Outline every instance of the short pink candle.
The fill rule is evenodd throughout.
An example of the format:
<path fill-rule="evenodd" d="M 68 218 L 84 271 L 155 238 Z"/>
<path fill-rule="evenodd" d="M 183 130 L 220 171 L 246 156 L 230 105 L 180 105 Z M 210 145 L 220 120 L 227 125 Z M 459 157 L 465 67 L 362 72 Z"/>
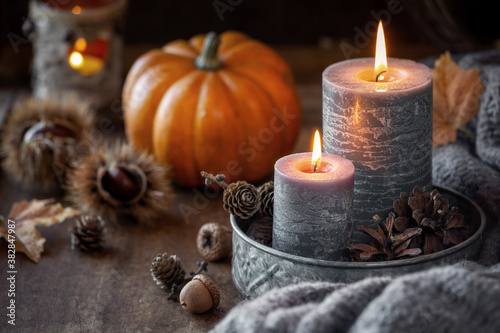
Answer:
<path fill-rule="evenodd" d="M 299 153 L 280 158 L 275 165 L 274 188 L 273 236 L 272 247 L 280 251 L 301 256 L 327 260 L 338 260 L 349 241 L 352 233 L 354 182 L 354 166 L 352 162 L 342 157 L 336 155 L 323 153 L 315 171 L 312 166 L 312 153 Z"/>

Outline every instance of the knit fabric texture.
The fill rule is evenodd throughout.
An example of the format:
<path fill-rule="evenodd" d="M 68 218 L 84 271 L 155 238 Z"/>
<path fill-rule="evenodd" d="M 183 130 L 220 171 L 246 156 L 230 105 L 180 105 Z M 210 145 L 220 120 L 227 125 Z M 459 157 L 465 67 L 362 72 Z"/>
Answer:
<path fill-rule="evenodd" d="M 353 333 L 370 332 L 378 333 L 387 332 L 465 332 L 500 333 L 500 263 L 487 269 L 473 262 L 464 262 L 456 265 L 436 268 L 420 273 L 410 274 L 396 278 L 383 277 L 366 279 L 349 285 L 322 282 L 310 283 L 303 283 L 273 290 L 254 300 L 243 303 L 232 310 L 211 332 L 216 333 L 256 332 L 260 333 L 275 332 L 285 333 L 292 332 L 300 333 L 323 332 L 349 332 Z"/>
<path fill-rule="evenodd" d="M 433 152 L 433 182 L 453 188 L 478 202 L 486 211 L 498 220 L 500 216 L 500 50 L 463 55 L 456 60 L 459 66 L 465 69 L 479 68 L 481 80 L 485 87 L 480 100 L 480 108 L 478 113 L 465 127 L 477 137 L 475 141 L 459 131 L 456 142 L 435 148 Z"/>
<path fill-rule="evenodd" d="M 454 189 L 477 202 L 488 215 L 488 226 L 484 236 L 483 250 L 478 261 L 486 265 L 491 265 L 500 261 L 500 122 L 500 50 L 489 51 L 455 56 L 454 60 L 464 69 L 479 68 L 481 80 L 485 88 L 481 96 L 479 113 L 464 127 L 476 136 L 474 141 L 459 130 L 456 142 L 435 148 L 433 152 L 433 183 L 443 185 Z"/>
<path fill-rule="evenodd" d="M 464 262 L 451 266 L 440 267 L 395 278 L 385 277 L 372 277 L 349 285 L 321 282 L 305 282 L 270 291 L 254 300 L 244 302 L 232 310 L 211 332 L 215 333 L 246 332 L 308 332 L 483 332 L 500 332 L 500 222 L 500 132 L 500 50 L 454 56 L 454 60 L 464 69 L 480 68 L 480 76 L 485 88 L 480 100 L 480 111 L 465 127 L 477 137 L 474 141 L 459 131 L 456 142 L 433 149 L 433 183 L 449 187 L 476 201 L 488 214 L 488 226 L 484 235 L 483 247 L 478 261 L 489 268 L 473 262 Z"/>

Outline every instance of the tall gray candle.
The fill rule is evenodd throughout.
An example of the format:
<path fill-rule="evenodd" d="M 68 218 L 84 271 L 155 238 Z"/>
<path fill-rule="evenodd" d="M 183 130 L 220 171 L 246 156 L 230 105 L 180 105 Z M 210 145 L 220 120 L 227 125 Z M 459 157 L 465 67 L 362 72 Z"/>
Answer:
<path fill-rule="evenodd" d="M 374 79 L 374 58 L 363 58 L 336 63 L 330 66 L 323 72 L 323 127 L 325 152 L 339 155 L 351 160 L 355 164 L 354 226 L 373 223 L 372 217 L 377 214 L 384 216 L 393 208 L 393 201 L 404 191 L 411 191 L 416 184 L 428 189 L 431 185 L 432 151 L 432 71 L 427 67 L 414 61 L 389 58 L 387 64 L 389 70 L 382 73 L 376 83 Z"/>
<path fill-rule="evenodd" d="M 274 194 L 273 233 L 272 247 L 280 251 L 305 257 L 328 260 L 338 260 L 342 251 L 350 241 L 352 230 L 352 215 L 354 176 L 354 166 L 350 161 L 339 156 L 324 153 L 315 171 L 311 166 L 312 153 L 301 153 L 286 156 L 278 160 L 275 166 Z"/>

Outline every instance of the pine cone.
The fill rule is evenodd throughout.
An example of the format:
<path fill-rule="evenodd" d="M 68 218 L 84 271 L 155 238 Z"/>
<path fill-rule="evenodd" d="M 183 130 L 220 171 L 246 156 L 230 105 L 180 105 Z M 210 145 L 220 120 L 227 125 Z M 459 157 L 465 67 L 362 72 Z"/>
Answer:
<path fill-rule="evenodd" d="M 360 227 L 360 230 L 371 236 L 375 240 L 372 246 L 364 244 L 353 244 L 348 247 L 354 252 L 353 259 L 360 261 L 374 260 L 382 258 L 389 260 L 401 256 L 396 252 L 416 255 L 417 249 L 426 254 L 438 252 L 455 244 L 459 244 L 470 236 L 470 231 L 464 223 L 464 216 L 458 212 L 458 207 L 452 207 L 448 214 L 449 201 L 445 198 L 435 189 L 431 192 L 424 193 L 419 186 L 415 186 L 411 195 L 405 192 L 401 193 L 400 198 L 396 199 L 393 204 L 395 213 L 390 213 L 386 223 L 382 225 L 378 216 L 374 217 L 379 226 L 378 231 L 365 227 Z M 386 241 L 386 236 L 392 233 L 403 235 L 418 228 L 422 233 L 415 234 L 396 248 L 392 248 L 391 241 Z"/>
<path fill-rule="evenodd" d="M 153 278 L 155 282 L 163 288 L 171 289 L 173 285 L 179 285 L 183 283 L 185 276 L 185 272 L 182 267 L 180 258 L 175 255 L 169 255 L 166 253 L 158 254 L 153 260 L 150 271 Z"/>
<path fill-rule="evenodd" d="M 273 217 L 274 194 L 274 183 L 273 181 L 269 181 L 260 187 L 259 189 L 260 199 L 261 197 L 259 211 L 266 216 L 271 217 Z"/>
<path fill-rule="evenodd" d="M 80 215 L 75 222 L 75 226 L 73 227 L 71 237 L 72 249 L 78 248 L 83 251 L 90 252 L 101 249 L 103 241 L 104 221 L 100 216 L 92 215 Z"/>
<path fill-rule="evenodd" d="M 420 241 L 423 243 L 422 251 L 427 254 L 438 252 L 449 246 L 458 244 L 469 237 L 469 232 L 464 223 L 464 216 L 458 212 L 458 207 L 452 207 L 449 213 L 446 213 L 449 206 L 449 201 L 445 198 L 435 189 L 429 195 L 429 197 L 424 199 L 420 204 L 415 204 L 411 202 L 412 196 L 409 200 L 409 206 L 413 209 L 412 216 L 418 226 L 423 228 L 423 240 Z"/>
<path fill-rule="evenodd" d="M 423 251 L 419 248 L 409 248 L 412 238 L 421 234 L 422 228 L 407 228 L 404 232 L 393 234 L 396 215 L 392 211 L 384 224 L 377 214 L 374 218 L 378 225 L 378 231 L 365 226 L 362 226 L 357 229 L 370 236 L 373 240 L 371 245 L 361 243 L 349 245 L 348 248 L 353 252 L 352 257 L 355 261 L 367 261 L 390 260 L 399 259 L 407 257 L 414 257 L 420 255 Z"/>
<path fill-rule="evenodd" d="M 225 190 L 223 196 L 223 206 L 226 211 L 227 212 L 243 219 L 247 219 L 253 216 L 258 211 L 260 202 L 260 196 L 255 186 L 244 181 L 238 181 L 238 182 L 229 184 Z"/>
<path fill-rule="evenodd" d="M 394 208 L 399 217 L 397 218 L 396 228 L 402 228 L 405 226 L 413 226 L 423 228 L 422 234 L 412 240 L 412 245 L 421 248 L 424 254 L 428 254 L 438 252 L 452 244 L 457 244 L 464 240 L 469 236 L 468 231 L 463 222 L 463 215 L 458 213 L 458 208 L 453 207 L 448 215 L 446 213 L 449 206 L 449 201 L 445 198 L 435 189 L 431 192 L 424 193 L 419 186 L 415 186 L 410 196 L 406 193 L 402 193 L 400 198 L 394 202 Z"/>

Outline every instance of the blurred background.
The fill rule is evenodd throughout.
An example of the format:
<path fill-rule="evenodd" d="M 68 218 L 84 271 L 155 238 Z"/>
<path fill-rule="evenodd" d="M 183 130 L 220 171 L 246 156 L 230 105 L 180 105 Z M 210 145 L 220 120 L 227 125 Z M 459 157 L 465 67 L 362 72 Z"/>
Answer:
<path fill-rule="evenodd" d="M 492 8 L 494 3 L 444 0 L 373 0 L 369 1 L 295 0 L 232 0 L 148 1 L 130 0 L 125 22 L 124 74 L 140 54 L 174 39 L 191 37 L 196 34 L 211 31 L 221 32 L 232 29 L 239 30 L 274 47 L 290 64 L 295 73 L 298 82 L 320 82 L 321 70 L 329 64 L 348 58 L 373 55 L 374 42 L 359 47 L 364 40 L 362 34 L 372 27 L 368 22 L 376 22 L 379 18 L 386 20 L 385 31 L 389 56 L 416 59 L 439 55 L 446 50 L 453 52 L 464 52 L 499 47 L 500 29 L 497 23 L 497 12 Z M 29 87 L 30 77 L 31 45 L 23 37 L 22 24 L 26 20 L 28 9 L 28 0 L 0 0 L 0 87 Z M 17 53 L 12 46 L 10 36 L 19 36 L 19 49 Z M 390 13 L 390 21 L 386 16 Z"/>

